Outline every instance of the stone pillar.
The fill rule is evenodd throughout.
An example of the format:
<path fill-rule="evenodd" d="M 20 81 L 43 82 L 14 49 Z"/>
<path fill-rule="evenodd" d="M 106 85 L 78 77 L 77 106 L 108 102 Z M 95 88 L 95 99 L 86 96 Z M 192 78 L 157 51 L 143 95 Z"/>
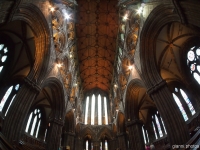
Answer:
<path fill-rule="evenodd" d="M 165 81 L 163 81 L 159 83 L 155 85 L 155 86 L 148 90 L 148 93 L 150 96 L 154 101 L 160 114 L 161 115 L 167 131 L 169 141 L 171 145 L 178 145 L 185 144 L 189 139 L 189 132 L 187 126 L 177 105 L 173 98 L 172 93 L 171 93 L 166 85 Z M 170 116 L 169 114 L 170 111 Z"/>
<path fill-rule="evenodd" d="M 58 150 L 59 146 L 60 148 L 60 143 L 62 131 L 63 124 L 64 124 L 62 120 L 55 119 L 51 121 L 50 122 L 50 126 L 47 136 L 46 141 L 47 145 L 47 149 L 52 150 Z"/>
<path fill-rule="evenodd" d="M 100 148 L 100 142 L 98 141 L 93 141 L 93 150 L 99 150 Z"/>
<path fill-rule="evenodd" d="M 25 131 L 27 116 L 29 112 L 29 110 L 37 94 L 39 93 L 40 89 L 36 84 L 29 80 L 20 88 L 20 89 L 18 93 L 13 101 L 12 105 L 11 105 L 4 122 L 4 124 L 2 128 L 2 132 L 6 137 L 9 142 L 17 141 L 21 140 L 20 139 L 23 135 Z"/>
<path fill-rule="evenodd" d="M 137 119 L 134 120 L 126 123 L 126 126 L 129 133 L 129 148 L 132 150 L 136 149 L 139 150 L 144 150 L 145 148 L 145 146 L 143 138 L 142 129 L 142 125 L 143 125 L 141 121 Z"/>
<path fill-rule="evenodd" d="M 118 139 L 118 148 L 122 148 L 120 149 L 125 150 L 127 149 L 127 145 L 126 141 L 127 143 L 126 137 L 126 133 L 124 132 L 122 133 L 121 133 L 117 135 Z M 135 133 L 134 132 L 134 134 L 135 134 Z"/>
<path fill-rule="evenodd" d="M 84 149 L 84 145 L 85 146 L 83 142 L 83 139 L 79 137 L 78 136 L 75 140 L 75 147 L 74 145 L 75 149 L 76 150 L 80 150 Z"/>
<path fill-rule="evenodd" d="M 63 145 L 64 147 L 69 146 L 70 148 L 70 150 L 73 150 L 74 148 L 74 140 L 75 134 L 74 133 L 66 132 L 64 136 L 65 136 L 65 142 L 64 140 L 65 145 Z"/>

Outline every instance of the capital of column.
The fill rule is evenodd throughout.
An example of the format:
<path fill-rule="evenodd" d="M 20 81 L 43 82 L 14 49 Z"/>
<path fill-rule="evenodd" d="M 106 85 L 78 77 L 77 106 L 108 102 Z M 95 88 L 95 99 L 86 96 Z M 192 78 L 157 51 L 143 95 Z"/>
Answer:
<path fill-rule="evenodd" d="M 31 80 L 30 80 L 27 76 L 24 80 L 27 85 L 28 85 L 36 91 L 39 92 L 41 91 L 41 87 L 40 89 L 39 84 L 38 86 L 36 82 Z"/>
<path fill-rule="evenodd" d="M 118 137 L 126 135 L 126 133 L 124 132 L 120 133 L 118 133 L 117 136 Z"/>
<path fill-rule="evenodd" d="M 126 124 L 126 127 L 128 127 L 136 124 L 143 125 L 143 122 L 142 121 L 138 119 L 135 119 L 131 121 L 128 121 L 124 124 Z"/>
<path fill-rule="evenodd" d="M 57 119 L 55 118 L 49 121 L 58 125 L 63 126 L 64 125 L 64 121 L 60 120 L 62 119 Z"/>
<path fill-rule="evenodd" d="M 158 83 L 157 83 L 151 87 L 147 90 L 147 93 L 150 95 L 155 92 L 159 89 L 166 85 L 166 81 L 164 80 L 162 80 Z"/>
<path fill-rule="evenodd" d="M 69 135 L 75 137 L 75 133 L 69 132 L 64 133 L 67 135 Z"/>

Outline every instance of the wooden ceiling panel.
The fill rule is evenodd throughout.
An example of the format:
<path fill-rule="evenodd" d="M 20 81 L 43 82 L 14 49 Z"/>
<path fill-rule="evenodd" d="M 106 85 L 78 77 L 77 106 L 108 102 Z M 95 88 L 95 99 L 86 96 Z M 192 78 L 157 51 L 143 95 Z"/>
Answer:
<path fill-rule="evenodd" d="M 116 48 L 116 41 L 118 29 L 118 22 L 117 17 L 118 19 L 117 6 L 117 0 L 86 0 L 88 1 L 77 0 L 78 6 L 78 10 L 77 14 L 78 18 L 76 26 L 77 30 L 76 29 L 77 34 L 78 44 L 77 44 L 80 72 L 84 90 L 85 92 L 94 88 L 98 88 L 107 92 L 109 91 L 110 84 L 112 79 L 113 67 Z"/>

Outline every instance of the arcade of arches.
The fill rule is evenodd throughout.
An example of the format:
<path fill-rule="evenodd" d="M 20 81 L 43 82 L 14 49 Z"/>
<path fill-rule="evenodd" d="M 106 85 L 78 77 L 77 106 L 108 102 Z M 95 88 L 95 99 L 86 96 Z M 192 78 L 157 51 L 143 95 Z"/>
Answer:
<path fill-rule="evenodd" d="M 200 144 L 199 140 L 200 130 L 200 26 L 200 17 L 199 12 L 200 4 L 199 0 L 84 0 L 0 0 L 0 7 L 0 142 L 0 149 L 5 150 L 83 150 L 144 150 L 149 144 L 157 150 L 180 149 L 192 148 L 197 148 Z"/>

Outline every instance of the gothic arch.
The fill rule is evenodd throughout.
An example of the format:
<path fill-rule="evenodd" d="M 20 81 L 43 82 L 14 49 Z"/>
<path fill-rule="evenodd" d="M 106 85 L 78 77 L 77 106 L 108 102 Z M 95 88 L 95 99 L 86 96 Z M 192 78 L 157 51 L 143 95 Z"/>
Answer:
<path fill-rule="evenodd" d="M 64 91 L 62 83 L 57 78 L 51 77 L 47 79 L 46 79 L 42 85 L 42 88 L 47 86 L 48 87 L 51 89 L 52 99 L 51 104 L 52 104 L 51 108 L 52 106 L 52 111 L 54 115 L 53 116 L 54 118 L 59 120 L 63 119 L 64 121 L 65 109 L 65 102 Z"/>
<path fill-rule="evenodd" d="M 31 28 L 32 29 L 35 36 L 35 41 L 36 45 L 35 50 L 35 62 L 32 69 L 29 74 L 28 77 L 31 81 L 33 78 L 36 82 L 40 83 L 44 77 L 48 68 L 48 65 L 50 57 L 46 57 L 49 56 L 50 56 L 51 51 L 50 50 L 50 39 L 51 35 L 48 23 L 47 23 L 46 19 L 40 9 L 36 6 L 30 3 L 26 4 L 20 4 L 19 6 L 19 10 L 18 12 L 17 10 L 12 19 L 12 21 L 19 20 L 21 20 L 27 23 Z"/>

